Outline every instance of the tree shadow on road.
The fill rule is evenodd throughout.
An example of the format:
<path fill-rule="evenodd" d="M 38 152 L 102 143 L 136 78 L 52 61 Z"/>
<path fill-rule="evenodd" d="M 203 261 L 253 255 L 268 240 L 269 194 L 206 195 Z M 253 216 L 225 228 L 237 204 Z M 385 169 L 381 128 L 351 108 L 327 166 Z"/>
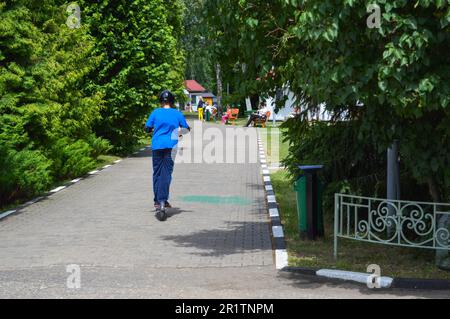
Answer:
<path fill-rule="evenodd" d="M 268 222 L 229 222 L 227 228 L 204 230 L 186 235 L 179 235 L 163 236 L 162 239 L 172 241 L 181 247 L 191 247 L 201 251 L 193 253 L 200 256 L 219 257 L 236 254 L 272 250 L 272 245 L 269 226 Z"/>
<path fill-rule="evenodd" d="M 171 207 L 173 208 L 169 208 L 166 210 L 167 216 L 168 220 L 169 219 L 173 217 L 182 213 L 184 213 L 193 212 L 190 210 L 185 210 L 175 207 Z"/>

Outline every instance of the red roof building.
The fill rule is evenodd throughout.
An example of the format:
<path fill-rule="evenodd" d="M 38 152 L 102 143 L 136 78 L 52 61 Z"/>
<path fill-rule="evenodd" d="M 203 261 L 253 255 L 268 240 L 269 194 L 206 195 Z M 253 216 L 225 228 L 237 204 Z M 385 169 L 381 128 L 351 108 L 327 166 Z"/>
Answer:
<path fill-rule="evenodd" d="M 205 88 L 196 81 L 194 80 L 186 80 L 185 82 L 185 86 L 188 92 L 191 93 L 198 93 L 205 92 L 206 90 Z"/>

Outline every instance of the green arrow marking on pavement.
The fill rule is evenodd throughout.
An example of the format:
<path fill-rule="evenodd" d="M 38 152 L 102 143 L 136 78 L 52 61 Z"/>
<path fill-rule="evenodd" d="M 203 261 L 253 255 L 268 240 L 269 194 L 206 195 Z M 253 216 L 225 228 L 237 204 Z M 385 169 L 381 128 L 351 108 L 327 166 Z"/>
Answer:
<path fill-rule="evenodd" d="M 242 197 L 236 196 L 215 196 L 195 195 L 191 195 L 189 196 L 184 196 L 180 197 L 181 200 L 185 202 L 195 202 L 211 204 L 218 205 L 238 205 L 243 206 L 250 205 L 251 201 L 248 199 Z"/>

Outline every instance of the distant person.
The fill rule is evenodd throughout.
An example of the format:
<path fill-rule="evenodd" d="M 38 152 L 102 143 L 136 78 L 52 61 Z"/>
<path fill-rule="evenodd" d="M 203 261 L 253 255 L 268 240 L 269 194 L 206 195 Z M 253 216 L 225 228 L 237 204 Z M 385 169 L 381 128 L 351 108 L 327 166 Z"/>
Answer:
<path fill-rule="evenodd" d="M 228 103 L 226 107 L 226 111 L 222 116 L 222 124 L 226 124 L 228 121 L 228 120 L 231 116 L 231 108 L 229 104 Z"/>
<path fill-rule="evenodd" d="M 258 111 L 250 115 L 249 119 L 245 126 L 246 127 L 247 127 L 253 122 L 256 120 L 266 120 L 266 114 L 269 110 L 267 107 L 265 102 L 262 102 L 259 107 Z"/>
<path fill-rule="evenodd" d="M 197 104 L 198 119 L 201 121 L 203 121 L 204 117 L 204 112 L 205 102 L 203 101 L 203 97 L 200 96 L 199 99 L 198 106 Z"/>
<path fill-rule="evenodd" d="M 179 129 L 184 128 L 190 130 L 190 128 L 181 112 L 173 108 L 175 100 L 173 93 L 165 89 L 160 95 L 161 108 L 155 109 L 149 117 L 145 125 L 145 131 L 149 133 L 153 132 L 152 143 L 153 178 L 154 206 L 156 210 L 156 216 L 158 220 L 163 221 L 167 218 L 165 208 L 170 208 L 171 206 L 168 201 L 170 187 L 174 165 L 174 161 L 172 157 L 173 150 L 178 143 Z"/>
<path fill-rule="evenodd" d="M 215 111 L 217 111 L 217 107 L 214 105 L 212 106 L 206 103 L 205 111 L 206 117 L 207 120 L 211 119 L 211 118 L 214 114 Z"/>

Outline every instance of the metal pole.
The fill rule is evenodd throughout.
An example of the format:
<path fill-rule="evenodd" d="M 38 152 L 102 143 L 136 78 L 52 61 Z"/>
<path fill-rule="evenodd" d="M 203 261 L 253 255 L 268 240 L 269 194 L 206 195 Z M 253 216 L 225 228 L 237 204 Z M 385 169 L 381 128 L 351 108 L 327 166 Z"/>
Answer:
<path fill-rule="evenodd" d="M 337 194 L 335 194 L 335 207 L 334 216 L 335 214 L 334 221 L 334 257 L 335 261 L 337 258 L 338 244 L 337 240 L 338 240 L 337 234 L 338 236 L 338 232 L 339 214 L 339 195 Z"/>
<path fill-rule="evenodd" d="M 395 140 L 387 152 L 387 200 L 399 200 L 400 190 L 399 174 L 398 151 L 398 140 Z M 395 229 L 395 225 L 392 221 L 388 226 L 388 236 L 390 237 L 394 235 Z M 388 206 L 388 216 L 393 217 L 395 216 L 395 210 L 393 206 L 397 204 L 393 203 Z"/>
<path fill-rule="evenodd" d="M 307 173 L 306 176 L 306 197 L 307 219 L 307 237 L 310 241 L 315 239 L 314 228 L 314 205 L 313 182 L 313 178 L 312 174 Z"/>

